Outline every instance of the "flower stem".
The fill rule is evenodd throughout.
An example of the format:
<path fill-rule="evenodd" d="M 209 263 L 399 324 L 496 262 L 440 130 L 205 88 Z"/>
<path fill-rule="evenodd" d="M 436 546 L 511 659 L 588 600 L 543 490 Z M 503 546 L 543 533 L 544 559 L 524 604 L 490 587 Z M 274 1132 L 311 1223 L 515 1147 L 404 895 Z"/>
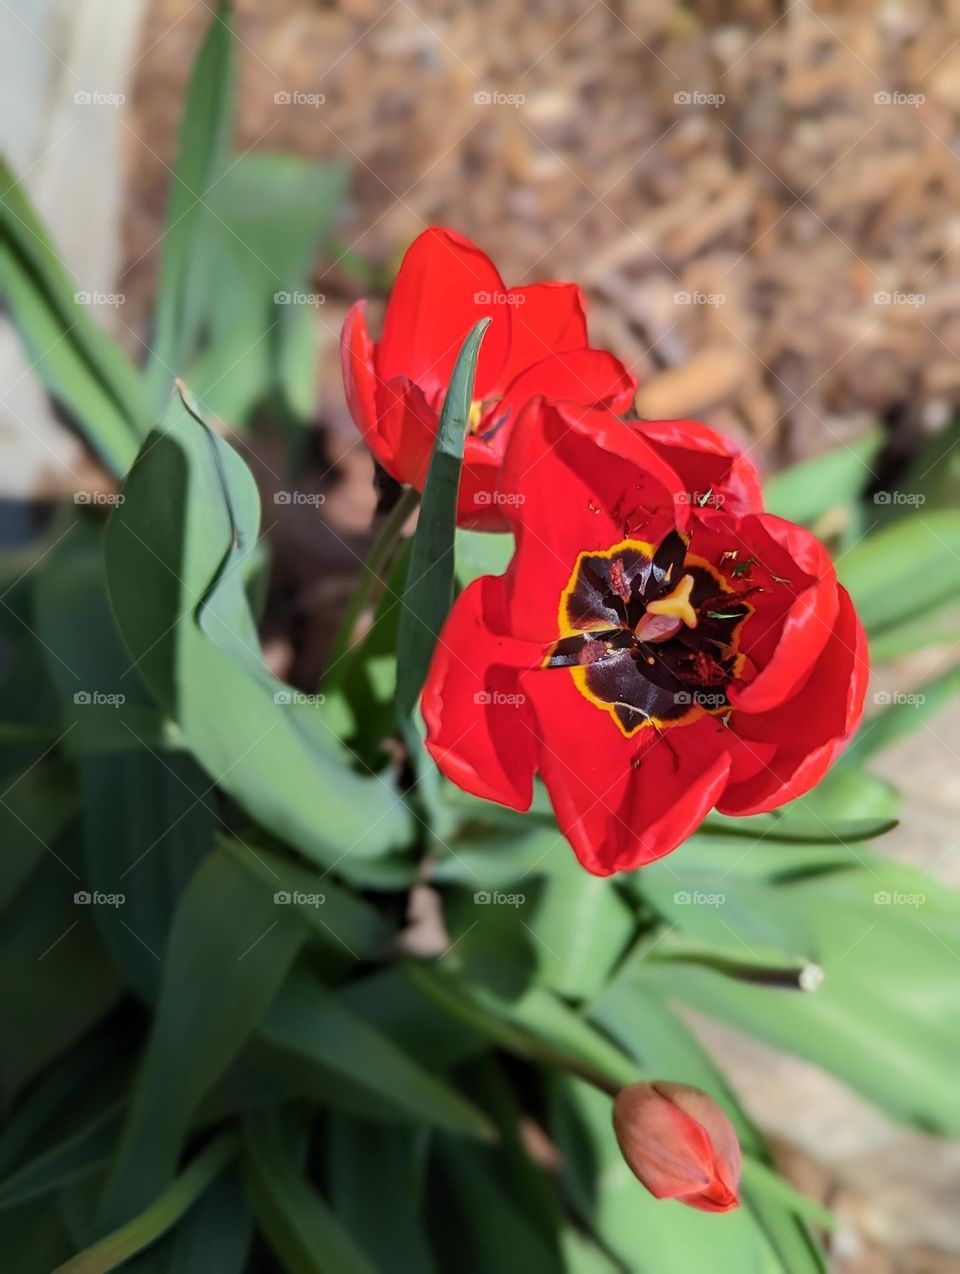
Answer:
<path fill-rule="evenodd" d="M 384 575 L 388 569 L 396 550 L 401 529 L 419 503 L 420 495 L 414 488 L 407 488 L 384 520 L 371 545 L 359 579 L 342 620 L 323 680 L 324 691 L 333 690 L 341 684 L 352 663 L 352 653 L 355 648 L 353 640 L 356 627 L 361 615 L 372 604 L 385 582 Z"/>

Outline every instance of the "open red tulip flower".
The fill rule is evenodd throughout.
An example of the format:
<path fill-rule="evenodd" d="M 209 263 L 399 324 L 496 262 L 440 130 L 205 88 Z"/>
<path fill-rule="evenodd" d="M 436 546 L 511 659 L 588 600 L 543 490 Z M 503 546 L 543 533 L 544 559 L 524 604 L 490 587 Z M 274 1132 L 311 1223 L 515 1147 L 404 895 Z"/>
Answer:
<path fill-rule="evenodd" d="M 519 810 L 529 809 L 537 771 L 547 788 L 561 828 L 584 866 L 600 876 L 641 866 L 675 849 L 714 807 L 731 816 L 766 812 L 806 792 L 820 779 L 860 719 L 868 670 L 864 632 L 823 546 L 809 531 L 763 511 L 758 476 L 752 464 L 712 430 L 690 422 L 623 422 L 610 412 L 536 401 L 525 407 L 510 438 L 501 475 L 501 499 L 516 536 L 515 553 L 503 577 L 480 577 L 459 596 L 440 635 L 422 697 L 428 747 L 444 775 L 469 792 Z"/>
<path fill-rule="evenodd" d="M 419 236 L 406 253 L 388 302 L 380 342 L 373 342 L 367 330 L 364 301 L 356 302 L 345 319 L 341 344 L 344 380 L 350 412 L 376 460 L 397 481 L 423 489 L 444 396 L 460 346 L 477 321 L 487 316 L 492 320 L 480 353 L 464 457 L 458 521 L 463 525 L 486 529 L 507 529 L 497 494 L 498 471 L 518 410 L 536 394 L 624 412 L 632 402 L 637 382 L 611 353 L 589 347 L 583 298 L 578 285 L 551 281 L 507 290 L 494 264 L 477 246 L 451 230 L 432 227 Z"/>
<path fill-rule="evenodd" d="M 718 1105 L 702 1091 L 687 1085 L 659 1081 L 631 1085 L 618 1092 L 613 1107 L 614 1130 L 622 1153 L 632 1171 L 656 1199 L 674 1199 L 696 1209 L 713 1212 L 726 1212 L 738 1206 L 738 1189 L 742 1156 L 733 1126 Z"/>

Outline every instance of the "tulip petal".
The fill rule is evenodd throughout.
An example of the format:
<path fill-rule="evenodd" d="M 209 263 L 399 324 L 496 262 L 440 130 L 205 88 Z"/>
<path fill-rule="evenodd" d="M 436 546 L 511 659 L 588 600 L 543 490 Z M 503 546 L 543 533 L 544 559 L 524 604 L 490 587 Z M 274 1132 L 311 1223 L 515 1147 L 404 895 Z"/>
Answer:
<path fill-rule="evenodd" d="M 753 462 L 732 442 L 703 424 L 688 420 L 632 421 L 633 426 L 678 473 L 689 493 L 711 496 L 713 507 L 722 508 L 726 514 L 737 516 L 762 512 L 763 502 L 760 476 Z"/>
<path fill-rule="evenodd" d="M 608 713 L 582 695 L 566 668 L 534 670 L 520 678 L 521 689 L 529 697 L 536 723 L 538 744 L 536 764 L 549 793 L 559 825 L 586 870 L 598 875 L 633 869 L 671 852 L 697 828 L 725 788 L 731 765 L 722 724 L 711 716 L 665 730 L 661 737 L 649 726 L 627 738 Z"/>
<path fill-rule="evenodd" d="M 541 650 L 506 635 L 502 579 L 487 576 L 475 581 L 459 596 L 440 635 L 423 692 L 422 713 L 427 727 L 426 746 L 443 774 L 468 793 L 520 810 L 530 808 L 535 755 L 534 736 L 529 707 L 519 684 L 519 675 L 542 657 Z"/>
<path fill-rule="evenodd" d="M 595 412 L 565 404 L 559 408 L 535 398 L 522 409 L 510 437 L 499 484 L 502 507 L 517 537 L 517 550 L 506 577 L 512 630 L 518 637 L 547 643 L 556 639 L 561 596 L 570 579 L 580 552 L 601 551 L 629 537 L 656 543 L 677 524 L 674 494 L 680 487 L 676 474 L 610 412 Z"/>
<path fill-rule="evenodd" d="M 551 355 L 527 366 L 509 384 L 504 394 L 505 402 L 519 408 L 529 399 L 539 394 L 554 401 L 568 400 L 589 407 L 604 407 L 619 413 L 629 408 L 636 391 L 636 380 L 617 358 L 605 351 L 583 348 Z"/>
<path fill-rule="evenodd" d="M 502 381 L 505 385 L 530 366 L 555 353 L 587 347 L 588 343 L 585 303 L 579 286 L 566 282 L 543 282 L 523 287 L 509 289 L 508 295 L 513 313 L 511 344 L 508 359 L 501 372 Z"/>
<path fill-rule="evenodd" d="M 402 262 L 388 302 L 381 339 L 377 351 L 377 372 L 384 382 L 401 375 L 418 384 L 428 396 L 445 390 L 463 342 L 475 323 L 486 316 L 492 320 L 480 351 L 475 384 L 475 397 L 483 399 L 502 372 L 511 343 L 512 307 L 506 303 L 506 291 L 496 267 L 476 245 L 452 230 L 432 226 L 413 241 Z"/>
<path fill-rule="evenodd" d="M 733 714 L 733 730 L 746 749 L 775 747 L 774 753 L 754 777 L 731 785 L 718 803 L 718 809 L 724 814 L 741 815 L 766 812 L 809 791 L 821 778 L 858 725 L 862 712 L 869 670 L 866 637 L 846 590 L 841 587 L 839 613 L 832 635 L 808 678 L 795 694 L 770 711 L 755 714 L 740 710 Z"/>

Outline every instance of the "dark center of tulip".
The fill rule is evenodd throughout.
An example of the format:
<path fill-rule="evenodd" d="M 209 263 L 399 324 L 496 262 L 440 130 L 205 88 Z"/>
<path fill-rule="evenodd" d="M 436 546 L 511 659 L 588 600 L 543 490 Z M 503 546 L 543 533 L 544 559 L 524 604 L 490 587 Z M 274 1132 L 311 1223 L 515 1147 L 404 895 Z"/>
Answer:
<path fill-rule="evenodd" d="M 694 720 L 704 712 L 723 713 L 731 708 L 725 691 L 740 669 L 739 638 L 741 627 L 754 610 L 707 560 L 688 553 L 688 539 L 673 531 L 658 546 L 627 539 L 604 552 L 581 552 L 559 605 L 560 639 L 552 646 L 544 667 L 569 669 L 579 690 L 592 702 L 610 713 L 627 738 L 648 724 L 660 729 Z"/>

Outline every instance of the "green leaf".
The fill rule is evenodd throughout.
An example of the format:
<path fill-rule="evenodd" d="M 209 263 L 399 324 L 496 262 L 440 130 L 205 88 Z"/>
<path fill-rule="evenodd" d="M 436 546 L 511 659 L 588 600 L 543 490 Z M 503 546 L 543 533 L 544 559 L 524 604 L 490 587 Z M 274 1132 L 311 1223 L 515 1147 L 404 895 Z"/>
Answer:
<path fill-rule="evenodd" d="M 460 1143 L 438 1140 L 436 1172 L 430 1181 L 430 1197 L 434 1203 L 430 1217 L 441 1269 L 456 1269 L 465 1249 L 470 1253 L 471 1274 L 500 1274 L 505 1270 L 528 1270 L 543 1274 L 563 1274 L 559 1255 L 547 1242 L 476 1152 Z"/>
<path fill-rule="evenodd" d="M 190 1120 L 200 1101 L 248 1040 L 286 975 L 306 932 L 292 908 L 276 907 L 269 892 L 229 855 L 217 849 L 202 862 L 179 902 L 168 941 L 157 1009 L 103 1203 L 105 1225 L 122 1223 L 155 1196 L 172 1178 Z"/>
<path fill-rule="evenodd" d="M 203 254 L 218 285 L 197 301 L 205 307 L 202 318 L 206 341 L 202 355 L 189 369 L 190 383 L 207 410 L 232 421 L 244 420 L 276 388 L 290 411 L 306 420 L 313 415 L 317 398 L 315 345 L 318 316 L 325 298 L 309 290 L 309 272 L 342 201 L 348 170 L 342 165 L 311 162 L 294 155 L 254 153 L 236 159 L 212 188 L 208 201 L 211 213 L 204 226 Z"/>
<path fill-rule="evenodd" d="M 48 557 L 38 581 L 37 628 L 62 698 L 71 741 L 78 751 L 85 851 L 82 886 L 88 891 L 120 898 L 118 906 L 95 905 L 90 909 L 106 946 L 121 973 L 145 1000 L 153 999 L 159 982 L 160 962 L 176 900 L 195 865 L 213 845 L 216 814 L 211 804 L 209 780 L 187 754 L 157 751 L 140 733 L 144 728 L 153 738 L 160 733 L 158 715 L 121 641 L 109 605 L 102 556 L 102 536 L 86 526 L 59 544 Z M 112 736 L 101 736 L 90 750 L 91 735 L 97 730 L 98 696 L 103 714 L 124 714 L 114 731 L 122 750 L 111 747 Z"/>
<path fill-rule="evenodd" d="M 825 977 L 814 993 L 775 989 L 745 982 L 688 962 L 650 961 L 640 949 L 631 959 L 653 988 L 826 1068 L 900 1120 L 949 1135 L 960 1133 L 956 1101 L 951 1099 L 960 1035 L 954 1006 L 960 898 L 925 875 L 857 847 L 855 864 L 771 882 L 745 877 L 720 858 L 713 867 L 688 876 L 680 854 L 672 865 L 654 863 L 642 871 L 643 894 L 686 935 L 726 950 L 740 961 L 765 948 L 801 955 L 819 965 Z"/>
<path fill-rule="evenodd" d="M 243 1161 L 249 1199 L 260 1227 L 288 1274 L 377 1274 L 376 1270 L 341 1224 L 328 1204 L 300 1174 L 285 1148 L 282 1131 L 274 1114 L 266 1112 L 247 1117 L 243 1126 Z"/>
<path fill-rule="evenodd" d="M 260 1025 L 259 1035 L 295 1065 L 299 1063 L 300 1073 L 311 1072 L 313 1091 L 323 1100 L 325 1084 L 346 1086 L 357 1094 L 357 1105 L 362 1111 L 364 1097 L 370 1095 L 378 1104 L 378 1114 L 384 1105 L 398 1118 L 420 1122 L 464 1136 L 485 1139 L 494 1135 L 488 1119 L 450 1088 L 410 1059 L 387 1037 L 347 1009 L 308 969 L 299 966 L 287 981 Z"/>
<path fill-rule="evenodd" d="M 223 841 L 224 850 L 275 893 L 286 895 L 284 899 L 313 930 L 317 938 L 339 950 L 345 950 L 356 960 L 363 958 L 375 959 L 383 955 L 392 932 L 381 913 L 354 893 L 335 884 L 329 874 L 323 874 L 265 849 L 253 839 Z"/>
<path fill-rule="evenodd" d="M 57 1268 L 54 1274 L 105 1274 L 148 1246 L 172 1227 L 188 1211 L 235 1155 L 237 1150 L 237 1138 L 232 1134 L 226 1134 L 210 1144 L 194 1158 L 184 1172 L 161 1193 L 151 1205 L 129 1222 Z"/>
<path fill-rule="evenodd" d="M 455 539 L 456 577 L 460 587 L 464 588 L 476 579 L 484 575 L 501 575 L 506 569 L 514 550 L 514 542 L 511 534 L 474 531 L 457 528 Z"/>
<path fill-rule="evenodd" d="M 944 707 L 960 690 L 960 667 L 954 667 L 919 686 L 915 692 L 894 696 L 886 695 L 888 705 L 879 714 L 865 722 L 842 758 L 842 765 L 859 766 L 885 748 L 908 736 Z"/>
<path fill-rule="evenodd" d="M 197 344 L 209 291 L 217 286 L 209 254 L 204 251 L 204 226 L 213 216 L 207 203 L 212 190 L 227 169 L 233 118 L 233 41 L 228 0 L 223 0 L 211 21 L 191 75 L 179 136 L 178 157 L 171 183 L 158 286 L 151 353 L 146 373 L 152 405 L 161 408 L 175 377 L 187 373 L 186 361 Z"/>
<path fill-rule="evenodd" d="M 877 476 L 874 470 L 874 462 L 883 444 L 884 436 L 882 429 L 876 428 L 852 444 L 839 446 L 813 459 L 796 464 L 769 479 L 764 485 L 764 501 L 769 512 L 794 522 L 811 523 L 835 507 L 853 504 Z"/>
<path fill-rule="evenodd" d="M 599 1085 L 619 1087 L 642 1078 L 634 1064 L 546 988 L 533 987 L 513 1001 L 505 1001 L 484 986 L 459 977 L 435 965 L 420 962 L 405 965 L 407 974 L 416 986 L 452 1015 L 459 1017 L 475 1030 L 517 1055 L 586 1076 Z"/>
<path fill-rule="evenodd" d="M 8 306 L 32 361 L 32 369 L 80 427 L 87 442 L 114 475 L 120 477 L 132 463 L 138 440 L 146 432 L 146 405 L 137 373 L 116 344 L 96 325 L 83 305 L 78 303 L 76 285 L 70 280 L 26 196 L 5 164 L 0 160 L 0 296 Z"/>
<path fill-rule="evenodd" d="M 100 1113 L 88 1123 L 86 1127 L 40 1155 L 0 1183 L 0 1210 L 14 1208 L 25 1202 L 52 1193 L 72 1180 L 86 1175 L 106 1163 L 113 1148 L 120 1121 L 120 1112 L 125 1102 L 119 1101 Z"/>
<path fill-rule="evenodd" d="M 398 636 L 397 673 L 397 714 L 402 724 L 409 719 L 423 685 L 436 641 L 453 599 L 454 565 L 454 539 L 462 457 L 480 345 L 490 319 L 483 319 L 475 325 L 462 346 L 445 396 L 413 545 Z"/>
<path fill-rule="evenodd" d="M 0 1020 L 3 1024 L 4 1046 L 0 1053 L 0 1092 L 5 1106 L 22 1086 L 43 1067 L 69 1049 L 116 1005 L 123 988 L 102 948 L 88 906 L 75 903 L 75 894 L 81 887 L 77 849 L 68 835 L 54 842 L 38 868 L 22 888 L 0 927 Z"/>
<path fill-rule="evenodd" d="M 111 599 L 118 624 L 138 670 L 162 706 L 177 720 L 191 750 L 210 776 L 254 818 L 310 858 L 349 875 L 354 863 L 408 842 L 410 821 L 390 781 L 356 774 L 319 708 L 268 674 L 242 582 L 257 539 L 259 504 L 253 477 L 237 453 L 212 432 L 178 395 L 173 400 L 161 429 L 150 435 L 127 480 L 124 503 L 114 511 L 108 529 L 106 556 Z"/>
<path fill-rule="evenodd" d="M 397 1274 L 435 1274 L 436 1265 L 424 1232 L 425 1184 L 424 1178 L 428 1145 L 427 1133 L 412 1134 L 406 1129 L 389 1127 L 331 1112 L 327 1119 L 326 1164 L 332 1207 L 347 1230 L 356 1237 L 376 1269 Z"/>
<path fill-rule="evenodd" d="M 837 565 L 841 580 L 849 591 L 868 634 L 883 633 L 921 614 L 929 618 L 935 610 L 955 600 L 960 584 L 960 512 L 953 510 L 938 510 L 920 515 L 905 517 L 867 537 L 839 559 Z"/>

